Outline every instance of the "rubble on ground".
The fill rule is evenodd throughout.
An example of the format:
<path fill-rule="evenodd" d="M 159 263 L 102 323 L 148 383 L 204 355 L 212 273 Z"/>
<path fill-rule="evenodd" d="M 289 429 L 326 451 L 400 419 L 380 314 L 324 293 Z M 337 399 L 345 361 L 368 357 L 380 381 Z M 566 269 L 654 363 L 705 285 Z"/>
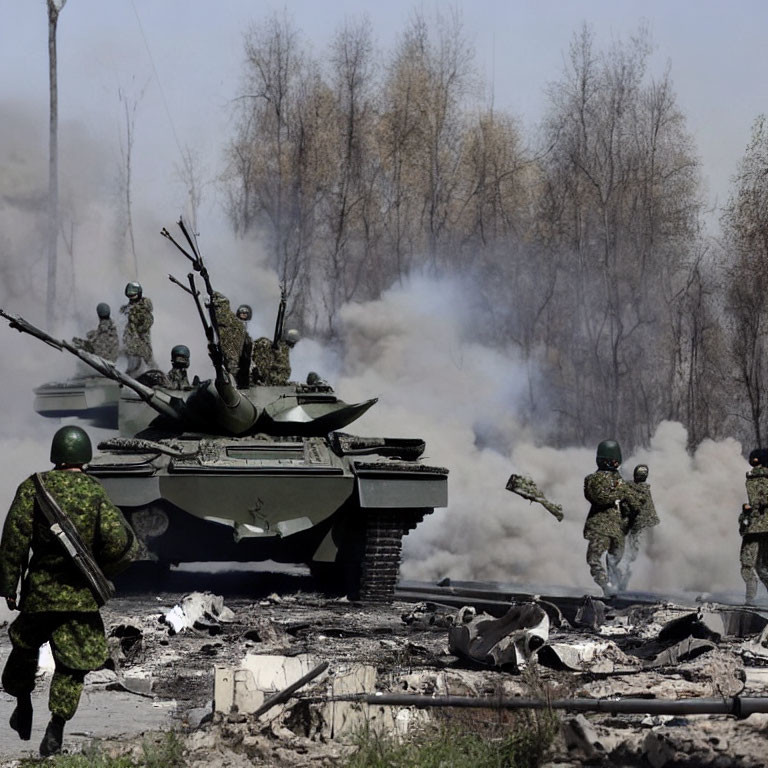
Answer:
<path fill-rule="evenodd" d="M 760 612 L 709 605 L 692 608 L 670 604 L 632 606 L 617 611 L 601 600 L 586 598 L 565 620 L 555 605 L 536 600 L 514 606 L 501 618 L 479 613 L 469 606 L 457 611 L 434 604 L 364 605 L 305 593 L 253 600 L 198 594 L 114 599 L 104 611 L 113 668 L 87 675 L 86 690 L 123 691 L 153 702 L 175 702 L 174 720 L 191 766 L 236 768 L 259 762 L 279 767 L 338 765 L 354 750 L 354 735 L 366 726 L 386 733 L 415 734 L 429 719 L 451 717 L 451 711 L 376 706 L 327 700 L 340 694 L 385 692 L 434 696 L 573 698 L 671 698 L 763 696 L 768 688 L 768 623 Z M 548 765 L 737 766 L 763 766 L 768 715 L 753 715 L 743 720 L 717 715 L 639 715 L 559 712 L 562 727 Z M 137 748 L 143 737 L 105 741 L 105 747 L 117 755 Z M 312 673 L 312 679 L 264 711 L 274 696 Z"/>

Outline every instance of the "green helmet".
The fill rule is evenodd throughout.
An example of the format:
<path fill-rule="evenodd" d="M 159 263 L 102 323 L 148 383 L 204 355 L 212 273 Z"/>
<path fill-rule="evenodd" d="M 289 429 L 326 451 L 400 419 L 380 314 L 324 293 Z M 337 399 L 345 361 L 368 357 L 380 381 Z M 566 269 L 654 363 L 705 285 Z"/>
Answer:
<path fill-rule="evenodd" d="M 175 345 L 171 352 L 171 360 L 172 364 L 181 363 L 185 363 L 188 367 L 190 359 L 190 349 L 185 345 Z"/>
<path fill-rule="evenodd" d="M 55 433 L 51 444 L 50 461 L 56 465 L 82 465 L 88 463 L 92 457 L 92 448 L 90 439 L 87 433 L 80 427 L 69 425 L 61 428 Z"/>
<path fill-rule="evenodd" d="M 614 440 L 604 440 L 598 445 L 596 457 L 598 467 L 601 468 L 613 469 L 618 468 L 622 461 L 622 456 L 619 444 Z"/>
<path fill-rule="evenodd" d="M 143 291 L 141 284 L 135 281 L 132 281 L 127 284 L 125 288 L 125 296 L 131 299 L 135 297 L 141 299 Z"/>
<path fill-rule="evenodd" d="M 289 347 L 293 347 L 300 339 L 300 334 L 298 330 L 294 329 L 291 329 L 286 332 L 285 337 L 285 342 Z"/>
<path fill-rule="evenodd" d="M 236 314 L 239 319 L 246 322 L 252 320 L 252 309 L 250 305 L 244 304 L 240 304 L 237 309 Z"/>
<path fill-rule="evenodd" d="M 647 480 L 649 473 L 649 469 L 647 465 L 643 464 L 639 464 L 634 468 L 633 477 L 634 481 L 639 483 Z"/>
<path fill-rule="evenodd" d="M 106 303 L 102 302 L 97 305 L 97 314 L 100 319 L 108 319 L 110 316 L 110 306 Z"/>

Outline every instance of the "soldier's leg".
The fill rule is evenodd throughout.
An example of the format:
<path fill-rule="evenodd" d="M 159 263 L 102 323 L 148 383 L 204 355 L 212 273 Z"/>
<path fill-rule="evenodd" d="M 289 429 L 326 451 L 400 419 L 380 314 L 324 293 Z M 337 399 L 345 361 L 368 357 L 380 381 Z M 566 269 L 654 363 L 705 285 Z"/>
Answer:
<path fill-rule="evenodd" d="M 603 588 L 607 585 L 607 575 L 602 560 L 604 554 L 608 549 L 610 545 L 610 538 L 604 535 L 594 534 L 588 540 L 588 544 L 586 558 L 592 577 L 597 584 Z"/>
<path fill-rule="evenodd" d="M 768 535 L 761 534 L 757 543 L 758 547 L 758 551 L 756 563 L 756 573 L 763 585 L 768 589 Z"/>
<path fill-rule="evenodd" d="M 745 596 L 745 603 L 753 603 L 755 599 L 757 588 L 757 579 L 756 566 L 757 562 L 759 545 L 757 540 L 752 536 L 743 536 L 740 553 L 741 575 L 746 585 Z"/>
<path fill-rule="evenodd" d="M 618 588 L 621 581 L 621 573 L 619 568 L 619 564 L 624 554 L 625 546 L 624 536 L 619 537 L 610 537 L 610 541 L 606 558 L 607 564 L 608 579 L 607 592 L 610 593 L 611 587 Z"/>
<path fill-rule="evenodd" d="M 57 716 L 64 721 L 70 720 L 74 715 L 78 707 L 84 684 L 84 679 L 88 670 L 73 670 L 56 661 L 55 670 L 51 681 L 49 697 L 49 710 L 53 716 Z"/>

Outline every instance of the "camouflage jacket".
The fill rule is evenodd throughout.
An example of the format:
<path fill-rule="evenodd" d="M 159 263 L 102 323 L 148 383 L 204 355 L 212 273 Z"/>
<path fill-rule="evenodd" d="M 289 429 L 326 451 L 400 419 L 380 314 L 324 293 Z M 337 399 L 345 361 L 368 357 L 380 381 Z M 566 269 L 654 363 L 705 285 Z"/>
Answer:
<path fill-rule="evenodd" d="M 111 318 L 100 319 L 98 328 L 87 333 L 86 342 L 90 351 L 99 356 L 111 362 L 116 362 L 119 351 L 119 342 L 117 330 L 115 325 Z"/>
<path fill-rule="evenodd" d="M 25 612 L 96 611 L 98 606 L 86 581 L 60 543 L 50 531 L 46 521 L 36 502 L 36 490 L 31 476 L 19 486 L 5 521 L 0 542 L 0 596 L 16 598 L 18 582 L 22 579 L 19 608 Z M 112 504 L 98 481 L 82 472 L 53 470 L 41 474 L 45 486 L 75 526 L 96 560 L 108 577 L 125 569 L 138 550 L 135 535 L 118 508 Z"/>
<path fill-rule="evenodd" d="M 283 340 L 279 341 L 277 350 L 273 349 L 271 340 L 265 337 L 261 337 L 253 342 L 252 361 L 253 361 L 252 380 L 253 384 L 268 386 L 284 386 L 288 384 L 291 372 L 290 359 L 290 348 Z"/>
<path fill-rule="evenodd" d="M 633 488 L 639 495 L 642 499 L 642 503 L 638 511 L 632 511 L 630 506 L 629 522 L 629 526 L 631 530 L 637 531 L 655 526 L 660 522 L 654 504 L 651 493 L 651 488 L 649 484 L 645 482 L 626 483 Z"/>
<path fill-rule="evenodd" d="M 121 313 L 127 315 L 127 322 L 123 332 L 123 344 L 125 354 L 140 357 L 148 363 L 152 360 L 152 353 L 150 331 L 153 324 L 153 306 L 151 300 L 145 296 L 135 302 L 127 304 L 121 307 Z"/>
<path fill-rule="evenodd" d="M 235 378 L 239 380 L 239 370 L 246 340 L 246 333 L 245 324 L 231 311 L 229 301 L 221 293 L 215 292 L 213 298 L 213 304 L 224 363 L 227 369 Z"/>
<path fill-rule="evenodd" d="M 584 479 L 584 495 L 591 505 L 585 524 L 583 534 L 586 539 L 599 535 L 622 537 L 627 529 L 627 522 L 622 516 L 621 508 L 625 507 L 635 513 L 640 510 L 643 500 L 641 494 L 628 483 L 624 481 L 618 471 L 599 470 Z"/>
<path fill-rule="evenodd" d="M 186 368 L 176 368 L 172 367 L 172 369 L 168 371 L 167 376 L 169 383 L 169 389 L 182 390 L 191 389 L 191 386 L 189 382 Z"/>
<path fill-rule="evenodd" d="M 745 515 L 743 526 L 745 533 L 753 534 L 760 533 L 768 533 L 768 468 L 756 467 L 746 473 L 746 488 L 748 500 L 751 508 Z"/>

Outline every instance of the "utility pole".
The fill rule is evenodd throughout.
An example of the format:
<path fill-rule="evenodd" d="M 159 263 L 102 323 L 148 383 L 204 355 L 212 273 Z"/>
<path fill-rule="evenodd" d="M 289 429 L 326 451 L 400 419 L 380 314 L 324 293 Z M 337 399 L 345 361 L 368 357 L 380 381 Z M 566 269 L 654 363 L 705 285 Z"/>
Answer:
<path fill-rule="evenodd" d="M 58 140 L 57 72 L 56 33 L 58 17 L 67 0 L 46 0 L 48 13 L 49 84 L 50 104 L 49 139 L 49 174 L 47 251 L 48 255 L 47 270 L 46 321 L 47 328 L 54 329 L 56 293 L 57 247 L 59 216 L 58 207 Z"/>

